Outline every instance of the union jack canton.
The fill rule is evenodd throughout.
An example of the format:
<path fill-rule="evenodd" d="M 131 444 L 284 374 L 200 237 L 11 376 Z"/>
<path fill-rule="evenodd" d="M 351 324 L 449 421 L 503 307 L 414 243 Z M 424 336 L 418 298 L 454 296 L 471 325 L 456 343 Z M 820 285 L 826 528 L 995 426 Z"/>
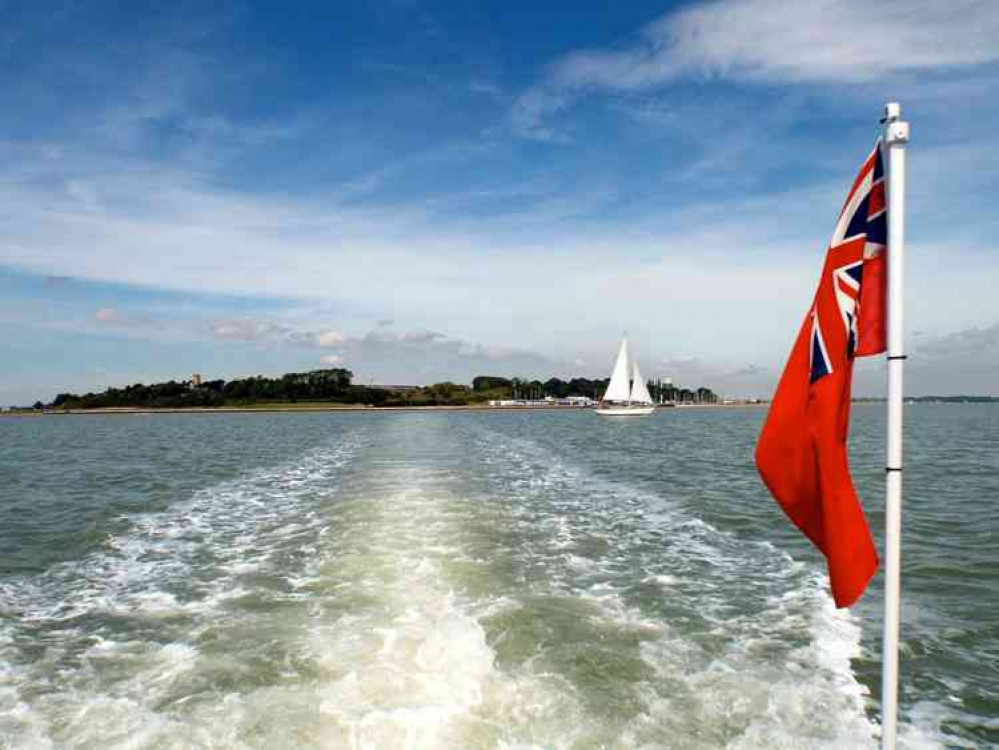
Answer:
<path fill-rule="evenodd" d="M 836 315 L 844 329 L 847 359 L 884 352 L 885 256 L 887 230 L 884 174 L 880 139 L 863 165 L 848 195 L 831 238 L 827 259 L 827 267 L 836 302 Z M 812 383 L 832 372 L 834 366 L 823 330 L 826 314 L 820 312 L 818 295 L 811 311 L 812 328 L 810 352 L 810 379 Z"/>

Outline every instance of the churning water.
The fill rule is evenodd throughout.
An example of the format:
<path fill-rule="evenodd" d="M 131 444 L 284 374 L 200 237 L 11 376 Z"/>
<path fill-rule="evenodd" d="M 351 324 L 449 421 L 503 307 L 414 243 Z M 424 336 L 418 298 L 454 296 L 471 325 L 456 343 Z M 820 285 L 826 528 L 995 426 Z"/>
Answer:
<path fill-rule="evenodd" d="M 880 577 L 852 612 L 834 610 L 820 559 L 790 527 L 758 481 L 750 459 L 763 410 L 670 410 L 645 419 L 614 423 L 587 412 L 162 415 L 0 419 L 0 748 L 51 748 L 875 748 L 879 713 Z M 999 743 L 999 596 L 997 407 L 923 405 L 909 409 L 903 580 L 902 734 L 905 748 L 984 747 Z M 883 472 L 881 408 L 857 406 L 853 442 L 854 475 L 880 538 Z"/>

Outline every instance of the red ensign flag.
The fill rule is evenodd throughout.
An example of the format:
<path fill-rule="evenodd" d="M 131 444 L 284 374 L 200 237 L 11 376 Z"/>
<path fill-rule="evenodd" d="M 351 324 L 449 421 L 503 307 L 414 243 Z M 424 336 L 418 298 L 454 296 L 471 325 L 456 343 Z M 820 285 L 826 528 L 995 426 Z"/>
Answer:
<path fill-rule="evenodd" d="M 836 606 L 847 607 L 860 597 L 879 564 L 868 526 L 849 473 L 847 449 L 853 358 L 885 351 L 886 271 L 886 209 L 880 141 L 859 172 L 842 210 L 828 251 L 816 294 L 800 330 L 779 383 L 756 449 L 756 465 L 767 487 L 790 519 L 826 556 Z"/>

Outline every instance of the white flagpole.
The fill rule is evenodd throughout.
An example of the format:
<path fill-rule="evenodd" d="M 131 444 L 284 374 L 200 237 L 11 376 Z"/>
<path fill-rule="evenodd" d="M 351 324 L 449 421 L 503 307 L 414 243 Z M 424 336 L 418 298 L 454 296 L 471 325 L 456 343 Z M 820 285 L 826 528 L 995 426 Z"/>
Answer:
<path fill-rule="evenodd" d="M 903 343 L 903 272 L 904 248 L 905 149 L 909 138 L 909 124 L 901 120 L 901 111 L 898 103 L 888 103 L 885 108 L 883 143 L 885 148 L 885 160 L 888 219 L 887 248 L 888 284 L 887 359 L 887 424 L 884 593 L 885 599 L 882 665 L 882 750 L 895 750 L 896 745 L 898 702 L 898 652 L 900 609 L 900 569 L 903 400 L 903 366 L 905 358 Z"/>

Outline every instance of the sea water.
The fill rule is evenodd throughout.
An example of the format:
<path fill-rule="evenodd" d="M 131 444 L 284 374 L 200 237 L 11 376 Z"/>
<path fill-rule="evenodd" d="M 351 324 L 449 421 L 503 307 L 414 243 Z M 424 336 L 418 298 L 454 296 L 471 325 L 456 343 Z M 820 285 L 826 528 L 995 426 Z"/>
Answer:
<path fill-rule="evenodd" d="M 0 419 L 0 748 L 149 748 L 875 748 L 879 729 L 881 576 L 851 611 L 834 609 L 822 560 L 785 520 L 754 473 L 752 453 L 763 409 L 670 409 L 640 420 L 602 420 L 589 411 L 151 415 Z M 999 745 L 999 455 L 999 408 L 987 405 L 920 405 L 908 408 L 903 553 L 901 737 L 905 748 L 984 747 Z M 851 448 L 855 479 L 880 547 L 883 503 L 883 406 L 855 406 Z"/>

